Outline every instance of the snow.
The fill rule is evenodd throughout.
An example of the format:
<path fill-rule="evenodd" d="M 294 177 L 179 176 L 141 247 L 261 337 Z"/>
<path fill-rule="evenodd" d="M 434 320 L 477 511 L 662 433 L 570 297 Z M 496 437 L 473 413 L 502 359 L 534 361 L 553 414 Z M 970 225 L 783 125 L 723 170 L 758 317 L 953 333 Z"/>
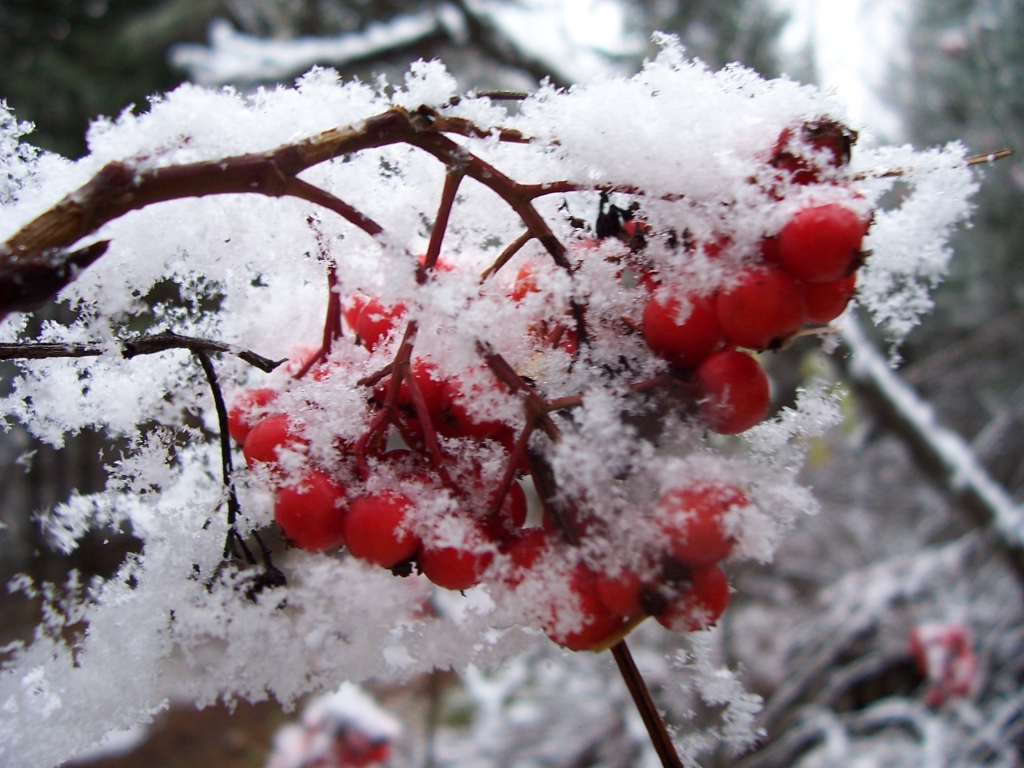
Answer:
<path fill-rule="evenodd" d="M 304 201 L 240 194 L 170 201 L 130 213 L 94 233 L 111 241 L 108 253 L 62 292 L 58 300 L 79 311 L 68 324 L 48 322 L 41 335 L 52 342 L 94 344 L 104 352 L 95 359 L 25 362 L 0 403 L 0 414 L 54 445 L 86 427 L 125 439 L 106 490 L 43 512 L 45 524 L 65 551 L 90 527 L 125 520 L 146 546 L 111 579 L 73 588 L 61 615 L 89 625 L 71 648 L 45 627 L 0 671 L 0 761 L 13 767 L 55 765 L 119 730 L 145 723 L 171 699 L 282 701 L 372 678 L 403 680 L 419 672 L 476 665 L 486 671 L 538 644 L 538 628 L 556 619 L 561 632 L 584 624 L 577 596 L 562 582 L 576 563 L 613 570 L 638 559 L 655 534 L 647 511 L 661 491 L 692 478 L 721 478 L 741 485 L 751 504 L 733 512 L 738 541 L 731 562 L 769 561 L 785 532 L 816 505 L 797 479 L 807 440 L 837 421 L 835 396 L 813 388 L 779 416 L 743 437 L 710 436 L 686 408 L 658 410 L 628 387 L 666 369 L 621 322 L 642 307 L 643 290 L 622 281 L 626 246 L 614 240 L 595 247 L 567 221 L 566 206 L 596 216 L 599 186 L 633 190 L 612 195 L 619 205 L 637 201 L 652 232 L 644 257 L 668 279 L 691 280 L 708 291 L 729 285 L 759 241 L 805 204 L 835 199 L 867 211 L 897 183 L 884 172 L 903 168 L 904 199 L 876 215 L 861 299 L 897 336 L 913 326 L 947 260 L 945 238 L 966 215 L 974 182 L 958 146 L 914 154 L 909 148 L 858 152 L 855 168 L 800 188 L 766 164 L 782 129 L 844 113 L 836 97 L 786 79 L 768 82 L 738 65 L 714 72 L 687 60 L 674 40 L 659 38 L 664 50 L 632 79 L 603 76 L 565 91 L 546 85 L 510 113 L 484 97 L 449 106 L 457 84 L 439 62 L 418 62 L 401 85 L 342 83 L 332 70 L 313 69 L 290 88 L 263 89 L 251 95 L 187 85 L 152 101 L 149 111 L 96 122 L 89 133 L 90 155 L 75 164 L 36 154 L 18 143 L 25 130 L 12 120 L 0 121 L 0 146 L 8 150 L 6 197 L 0 197 L 0 236 L 5 239 L 114 160 L 140 175 L 184 163 L 215 161 L 315 139 L 329 129 L 361 126 L 384 111 L 428 104 L 444 116 L 471 119 L 487 131 L 503 125 L 532 138 L 528 146 L 456 135 L 456 145 L 519 183 L 566 182 L 582 191 L 538 197 L 534 209 L 566 247 L 575 271 L 552 278 L 519 305 L 507 293 L 524 260 L 548 258 L 535 240 L 491 281 L 478 277 L 523 230 L 523 220 L 498 194 L 501 179 L 490 171 L 462 180 L 442 251 L 454 267 L 417 286 L 414 260 L 431 234 L 446 168 L 411 144 L 375 146 L 311 167 L 300 178 L 337 195 L 379 223 L 388 235 L 378 239 Z M 422 577 L 398 578 L 337 551 L 321 555 L 288 550 L 278 558 L 289 584 L 255 592 L 254 569 L 223 563 L 226 497 L 212 400 L 203 370 L 184 349 L 125 359 L 120 346 L 135 326 L 212 338 L 282 359 L 322 339 L 328 257 L 337 264 L 342 297 L 358 290 L 387 304 L 402 301 L 419 325 L 415 352 L 473 396 L 470 413 L 518 431 L 525 421 L 521 397 L 508 394 L 481 363 L 480 349 L 493 349 L 549 399 L 580 396 L 579 406 L 530 444 L 548 458 L 559 481 L 559 500 L 585 508 L 599 526 L 577 551 L 564 546 L 518 587 L 494 581 L 438 599 Z M 286 366 L 260 374 L 233 357 L 216 357 L 217 376 L 230 388 L 272 386 L 277 407 L 303 421 L 310 449 L 289 459 L 332 472 L 353 495 L 394 486 L 412 494 L 418 533 L 443 539 L 452 508 L 486 506 L 486 486 L 502 475 L 504 448 L 496 442 L 441 435 L 440 446 L 469 501 L 408 473 L 409 463 L 368 460 L 364 475 L 350 453 L 376 412 L 361 381 L 393 361 L 402 335 L 399 328 L 374 351 L 342 339 L 314 375 L 294 379 Z M 693 659 L 681 662 L 698 687 L 690 694 L 721 710 L 721 722 L 696 736 L 691 756 L 720 739 L 740 749 L 754 738 L 757 704 L 697 639 Z M 569 301 L 589 302 L 590 344 L 576 357 L 535 343 L 541 323 L 565 323 Z M 273 514 L 268 472 L 239 469 L 232 476 L 242 502 L 241 535 L 269 525 Z M 597 677 L 580 685 L 599 697 L 592 710 L 628 734 L 635 724 L 606 707 L 623 696 Z M 731 243 L 718 262 L 676 243 L 686 229 L 700 243 L 722 235 Z M 0 324 L 4 341 L 34 339 L 25 322 L 14 316 Z M 1019 537 L 1019 514 L 1008 509 L 998 525 Z M 580 670 L 606 661 L 577 655 Z M 181 298 L 167 297 L 168 284 L 180 286 Z"/>

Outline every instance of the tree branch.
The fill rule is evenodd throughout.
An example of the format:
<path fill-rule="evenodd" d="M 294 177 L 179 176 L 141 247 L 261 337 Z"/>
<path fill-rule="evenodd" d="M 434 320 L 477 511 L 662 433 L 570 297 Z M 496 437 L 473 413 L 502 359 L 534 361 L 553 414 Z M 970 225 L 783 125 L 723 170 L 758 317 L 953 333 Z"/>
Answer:
<path fill-rule="evenodd" d="M 840 330 L 842 340 L 852 354 L 848 368 L 859 385 L 869 390 L 889 411 L 899 429 L 942 470 L 946 484 L 953 491 L 964 496 L 977 508 L 981 509 L 1004 543 L 1019 554 L 1024 554 L 1024 507 L 1016 502 L 999 483 L 992 478 L 978 460 L 968 443 L 955 432 L 939 423 L 930 405 L 923 400 L 893 372 L 880 352 L 871 344 L 854 318 L 848 316 Z"/>
<path fill-rule="evenodd" d="M 287 360 L 283 359 L 275 361 L 235 345 L 194 337 L 183 336 L 169 331 L 146 336 L 140 336 L 122 341 L 122 355 L 128 359 L 142 355 L 155 354 L 171 349 L 186 349 L 194 353 L 225 353 L 230 354 L 267 373 L 271 372 Z M 68 345 L 56 343 L 0 343 L 0 360 L 99 357 L 107 351 L 102 348 L 83 345 Z"/>

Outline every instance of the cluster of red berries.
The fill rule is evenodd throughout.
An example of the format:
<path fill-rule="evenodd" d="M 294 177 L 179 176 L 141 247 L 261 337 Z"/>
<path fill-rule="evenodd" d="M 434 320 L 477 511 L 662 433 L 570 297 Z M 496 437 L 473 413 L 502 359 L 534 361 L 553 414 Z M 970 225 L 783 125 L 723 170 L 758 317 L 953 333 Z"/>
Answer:
<path fill-rule="evenodd" d="M 686 632 L 712 625 L 726 608 L 730 586 L 719 564 L 734 548 L 737 521 L 750 503 L 738 485 L 706 478 L 674 482 L 659 495 L 637 503 L 644 530 L 624 555 L 610 528 L 587 510 L 553 511 L 556 492 L 545 495 L 540 474 L 553 472 L 542 452 L 529 448 L 530 433 L 473 404 L 496 402 L 525 404 L 535 422 L 553 406 L 509 366 L 503 376 L 492 360 L 459 376 L 443 375 L 430 357 L 418 356 L 404 340 L 391 362 L 365 378 L 322 350 L 294 374 L 322 383 L 339 374 L 367 391 L 366 433 L 359 439 L 332 437 L 331 462 L 315 458 L 302 414 L 276 406 L 277 390 L 249 389 L 236 398 L 229 415 L 230 434 L 242 447 L 248 466 L 274 488 L 276 524 L 292 544 L 314 553 L 345 546 L 353 557 L 406 576 L 415 568 L 439 587 L 462 591 L 483 581 L 532 601 L 532 621 L 560 645 L 576 650 L 604 647 L 650 615 L 672 630 Z M 722 434 L 742 433 L 765 417 L 769 402 L 769 382 L 757 360 L 738 349 L 775 350 L 807 323 L 825 323 L 840 315 L 851 297 L 867 222 L 851 208 L 838 202 L 805 205 L 792 214 L 779 231 L 762 238 L 759 256 L 738 255 L 726 237 L 700 248 L 706 258 L 722 258 L 734 272 L 723 288 L 708 296 L 663 279 L 643 254 L 651 230 L 634 210 L 606 209 L 604 200 L 595 239 L 581 241 L 572 253 L 582 257 L 613 236 L 630 251 L 625 264 L 646 291 L 641 330 L 647 349 L 672 365 L 671 380 L 691 392 L 702 424 Z M 842 188 L 834 171 L 848 160 L 850 134 L 836 123 L 824 123 L 781 135 L 769 163 L 781 184 Z M 393 354 L 398 338 L 416 336 L 405 306 L 356 291 L 335 298 L 337 323 L 344 323 L 373 360 Z M 585 340 L 587 308 L 574 305 L 528 326 L 536 346 L 578 356 Z M 502 299 L 521 309 L 544 287 L 545 271 L 537 262 L 526 262 Z M 521 484 L 532 476 L 542 496 L 542 525 L 526 527 L 527 501 Z M 428 267 L 436 274 L 453 270 L 442 258 Z M 626 323 L 616 333 L 634 333 L 637 323 Z"/>
<path fill-rule="evenodd" d="M 807 324 L 826 324 L 840 316 L 856 289 L 856 271 L 863 261 L 862 241 L 871 222 L 839 201 L 804 206 L 790 216 L 779 232 L 763 237 L 754 253 L 742 254 L 742 265 L 735 268 L 725 288 L 705 295 L 678 284 L 662 284 L 656 272 L 645 272 L 638 281 L 651 293 L 643 312 L 642 329 L 647 344 L 655 353 L 677 368 L 691 369 L 700 392 L 700 412 L 709 426 L 720 434 L 741 434 L 764 418 L 769 406 L 769 383 L 759 363 L 736 347 L 758 351 L 778 349 Z M 835 122 L 804 125 L 801 134 L 803 153 L 795 152 L 793 131 L 785 130 L 776 144 L 770 164 L 789 183 L 801 187 L 819 183 L 833 193 L 839 185 L 835 178 L 820 181 L 826 168 L 837 169 L 849 160 L 850 132 Z M 704 245 L 702 252 L 707 259 L 718 259 L 732 245 L 724 236 Z"/>
<path fill-rule="evenodd" d="M 282 532 L 296 546 L 315 553 L 344 545 L 353 557 L 403 574 L 414 566 L 437 586 L 463 591 L 486 579 L 537 594 L 553 592 L 545 604 L 536 606 L 539 624 L 557 643 L 574 650 L 591 650 L 632 627 L 636 620 L 651 615 L 669 629 L 686 633 L 712 625 L 728 605 L 728 581 L 718 564 L 733 548 L 726 514 L 749 503 L 736 486 L 704 482 L 672 488 L 661 496 L 651 512 L 656 531 L 638 563 L 607 572 L 586 565 L 547 514 L 542 525 L 526 527 L 527 505 L 522 486 L 513 482 L 494 516 L 487 513 L 494 500 L 482 485 L 464 474 L 453 479 L 471 489 L 449 512 L 449 517 L 439 531 L 417 519 L 420 501 L 438 494 L 442 489 L 413 450 L 395 449 L 377 456 L 377 468 L 399 478 L 395 487 L 352 495 L 336 477 L 310 465 L 301 424 L 286 413 L 273 412 L 275 389 L 247 390 L 235 400 L 228 419 L 232 437 L 241 444 L 249 467 L 267 475 L 276 492 L 275 519 Z M 473 433 L 493 440 L 505 425 L 472 421 L 468 416 L 453 416 L 451 421 L 437 420 L 448 431 L 462 418 Z M 428 365 L 413 366 L 413 374 L 422 382 L 430 381 Z M 561 587 L 568 591 L 567 602 L 556 594 Z"/>

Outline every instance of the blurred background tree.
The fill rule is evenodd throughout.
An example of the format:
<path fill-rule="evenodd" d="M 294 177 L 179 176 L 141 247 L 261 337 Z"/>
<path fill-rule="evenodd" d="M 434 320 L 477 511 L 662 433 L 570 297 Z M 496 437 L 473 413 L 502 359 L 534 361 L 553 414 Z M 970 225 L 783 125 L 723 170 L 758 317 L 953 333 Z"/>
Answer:
<path fill-rule="evenodd" d="M 922 147 L 960 140 L 975 153 L 987 153 L 1003 147 L 1017 147 L 1018 155 L 987 167 L 971 228 L 958 233 L 953 243 L 956 253 L 949 276 L 934 294 L 937 312 L 911 336 L 903 351 L 908 364 L 900 373 L 936 405 L 944 420 L 972 442 L 975 450 L 994 476 L 1020 498 L 1024 483 L 1024 387 L 1020 373 L 1024 368 L 1024 165 L 1020 152 L 1024 146 L 1024 3 L 1019 0 L 931 0 L 918 4 L 910 32 L 911 68 L 900 77 L 897 98 L 904 106 L 905 122 L 913 144 Z"/>

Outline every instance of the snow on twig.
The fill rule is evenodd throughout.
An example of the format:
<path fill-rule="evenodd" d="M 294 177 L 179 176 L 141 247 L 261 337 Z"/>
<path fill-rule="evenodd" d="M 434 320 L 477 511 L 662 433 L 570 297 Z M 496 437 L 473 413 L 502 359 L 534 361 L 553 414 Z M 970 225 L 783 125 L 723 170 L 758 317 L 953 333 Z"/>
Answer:
<path fill-rule="evenodd" d="M 840 329 L 841 338 L 851 353 L 850 370 L 855 378 L 885 400 L 903 424 L 944 468 L 949 486 L 955 491 L 968 494 L 984 507 L 998 533 L 1009 546 L 1018 550 L 1024 548 L 1024 508 L 1015 501 L 1003 487 L 992 478 L 981 464 L 967 442 L 954 431 L 939 424 L 932 407 L 897 376 L 881 353 L 867 338 L 854 317 L 847 316 Z"/>

